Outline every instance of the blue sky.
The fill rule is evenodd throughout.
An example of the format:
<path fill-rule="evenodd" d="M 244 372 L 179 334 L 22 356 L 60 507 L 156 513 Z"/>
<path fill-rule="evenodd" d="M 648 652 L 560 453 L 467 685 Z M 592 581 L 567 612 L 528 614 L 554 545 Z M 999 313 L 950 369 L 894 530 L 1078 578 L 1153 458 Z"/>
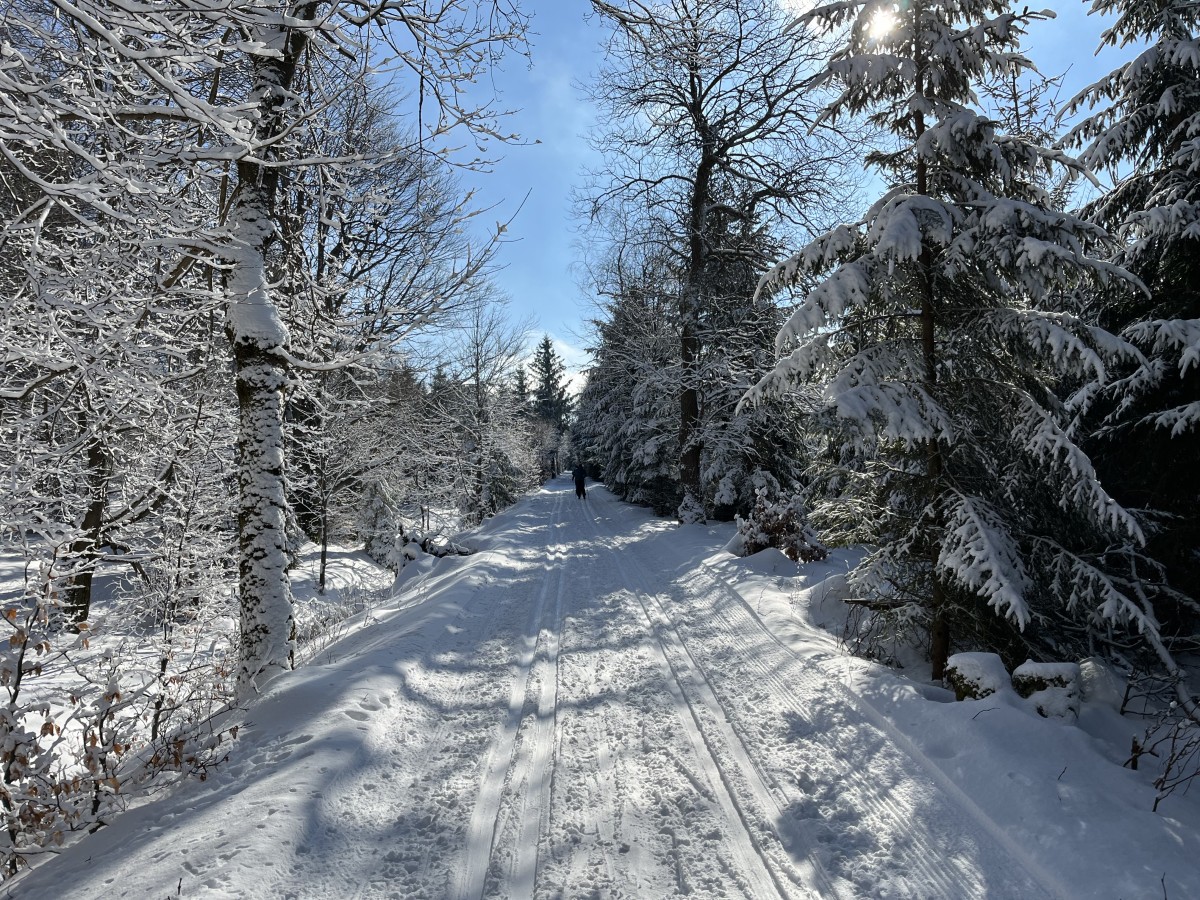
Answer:
<path fill-rule="evenodd" d="M 589 0 L 520 0 L 521 9 L 532 15 L 531 61 L 510 56 L 493 78 L 503 107 L 517 109 L 507 128 L 522 135 L 528 144 L 508 146 L 490 174 L 473 175 L 466 179 L 484 205 L 496 207 L 486 216 L 489 223 L 516 215 L 507 230 L 508 243 L 501 249 L 497 285 L 511 298 L 513 317 L 533 316 L 537 321 L 533 341 L 548 332 L 571 368 L 585 364 L 586 321 L 593 312 L 572 268 L 579 255 L 570 193 L 591 157 L 584 135 L 594 126 L 594 115 L 578 86 L 592 78 L 604 32 L 596 19 L 587 20 Z M 1026 52 L 1047 76 L 1068 70 L 1062 101 L 1127 59 L 1133 51 L 1109 50 L 1094 56 L 1104 24 L 1079 0 L 1062 0 L 1048 4 L 1030 3 L 1031 8 L 1053 8 L 1057 18 L 1032 26 Z"/>

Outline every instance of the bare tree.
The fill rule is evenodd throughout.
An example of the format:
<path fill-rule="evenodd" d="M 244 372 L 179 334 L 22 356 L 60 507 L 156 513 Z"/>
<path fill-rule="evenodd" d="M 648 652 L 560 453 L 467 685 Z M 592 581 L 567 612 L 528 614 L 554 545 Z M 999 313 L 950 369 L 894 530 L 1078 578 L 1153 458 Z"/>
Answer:
<path fill-rule="evenodd" d="M 513 402 L 513 384 L 527 344 L 529 324 L 508 322 L 504 312 L 505 299 L 496 297 L 485 283 L 480 285 L 473 304 L 464 312 L 444 351 L 449 384 L 433 398 L 441 418 L 453 423 L 458 446 L 454 456 L 456 499 L 464 525 L 473 526 L 513 503 L 523 491 L 534 483 L 537 471 L 530 425 Z"/>
<path fill-rule="evenodd" d="M 670 0 L 661 4 L 637 0 L 593 0 L 593 10 L 611 27 L 605 63 L 590 92 L 613 126 L 596 137 L 594 144 L 604 154 L 606 166 L 589 185 L 589 210 L 595 222 L 610 203 L 641 211 L 651 220 L 645 232 L 675 235 L 671 250 L 680 257 L 684 272 L 679 297 L 681 380 L 679 396 L 679 471 L 684 495 L 678 511 L 681 522 L 700 521 L 705 517 L 701 487 L 701 392 L 699 365 L 702 348 L 699 319 L 707 301 L 712 262 L 723 250 L 719 236 L 730 217 L 749 220 L 770 215 L 809 231 L 821 221 L 835 192 L 843 152 L 831 135 L 811 130 L 821 109 L 806 83 L 820 58 L 821 48 L 808 30 L 795 28 L 776 0 Z"/>
<path fill-rule="evenodd" d="M 146 7 L 95 0 L 53 0 L 48 5 L 20 1 L 5 20 L 6 52 L 0 63 L 0 91 L 8 100 L 0 110 L 0 157 L 32 186 L 31 199 L 5 226 L 5 233 L 43 228 L 51 210 L 89 230 L 102 218 L 141 231 L 138 251 L 157 261 L 155 280 L 163 293 L 188 285 L 201 301 L 222 309 L 233 359 L 239 410 L 239 553 L 243 689 L 251 688 L 292 663 L 292 618 L 287 566 L 283 423 L 285 389 L 294 358 L 269 263 L 279 235 L 276 217 L 282 182 L 301 170 L 363 165 L 362 157 L 309 155 L 304 135 L 320 130 L 330 94 L 362 77 L 369 38 L 387 42 L 387 55 L 414 83 L 423 144 L 416 151 L 443 149 L 451 131 L 467 128 L 483 154 L 487 139 L 503 138 L 488 102 L 473 106 L 465 90 L 504 48 L 521 45 L 526 22 L 511 0 L 476 3 L 465 0 L 403 0 L 376 5 L 365 0 L 243 0 L 219 6 L 196 0 Z M 26 383 L 6 389 L 15 396 L 73 370 L 61 361 L 31 355 Z M 57 153 L 70 162 L 48 170 L 32 165 L 32 157 Z"/>

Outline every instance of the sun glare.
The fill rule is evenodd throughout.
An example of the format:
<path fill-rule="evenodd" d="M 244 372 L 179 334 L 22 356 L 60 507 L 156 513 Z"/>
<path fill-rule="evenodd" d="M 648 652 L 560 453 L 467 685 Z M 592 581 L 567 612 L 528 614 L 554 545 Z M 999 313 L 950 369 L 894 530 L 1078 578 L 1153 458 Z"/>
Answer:
<path fill-rule="evenodd" d="M 873 40 L 880 40 L 885 37 L 896 27 L 898 20 L 894 11 L 889 9 L 879 9 L 872 17 L 868 25 L 867 34 Z"/>

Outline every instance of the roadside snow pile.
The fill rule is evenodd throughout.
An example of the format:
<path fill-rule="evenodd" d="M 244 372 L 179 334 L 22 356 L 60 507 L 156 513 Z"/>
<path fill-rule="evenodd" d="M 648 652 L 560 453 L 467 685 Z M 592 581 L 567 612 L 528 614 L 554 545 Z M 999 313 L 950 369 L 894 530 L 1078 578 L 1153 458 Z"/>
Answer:
<path fill-rule="evenodd" d="M 1013 690 L 1043 717 L 1077 719 L 1080 707 L 1082 677 L 1080 665 L 1075 663 L 1048 663 L 1029 660 L 1016 668 L 1010 676 L 999 656 L 993 653 L 967 652 L 950 656 L 944 681 L 954 692 L 957 700 L 980 700 L 999 693 Z M 1103 665 L 1092 659 L 1089 664 L 1096 670 Z"/>
<path fill-rule="evenodd" d="M 1079 714 L 1081 673 L 1080 665 L 1075 663 L 1042 663 L 1028 660 L 1013 671 L 1012 683 L 1018 694 L 1030 702 L 1042 717 L 1075 718 Z"/>

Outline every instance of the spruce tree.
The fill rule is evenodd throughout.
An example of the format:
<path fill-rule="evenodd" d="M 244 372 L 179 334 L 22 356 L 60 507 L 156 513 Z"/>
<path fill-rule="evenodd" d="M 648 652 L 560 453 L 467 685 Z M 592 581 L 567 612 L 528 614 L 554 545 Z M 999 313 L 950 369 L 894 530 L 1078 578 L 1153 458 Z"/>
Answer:
<path fill-rule="evenodd" d="M 513 399 L 519 412 L 525 414 L 529 411 L 530 399 L 530 392 L 526 372 L 523 367 L 518 367 L 514 375 L 513 394 Z"/>
<path fill-rule="evenodd" d="M 1123 503 L 1164 512 L 1149 536 L 1149 550 L 1165 565 L 1171 583 L 1194 598 L 1200 597 L 1200 563 L 1194 551 L 1200 544 L 1200 373 L 1200 131 L 1200 6 L 1190 0 L 1099 0 L 1092 5 L 1097 12 L 1117 15 L 1102 41 L 1107 46 L 1143 45 L 1136 57 L 1088 88 L 1072 101 L 1072 111 L 1090 104 L 1102 107 L 1075 128 L 1069 138 L 1084 148 L 1081 159 L 1096 170 L 1126 171 L 1113 188 L 1093 202 L 1086 212 L 1123 239 L 1117 261 L 1140 277 L 1150 291 L 1099 310 L 1105 325 L 1126 335 L 1146 356 L 1118 383 L 1094 452 L 1103 475 Z"/>
<path fill-rule="evenodd" d="M 761 492 L 769 502 L 795 494 L 806 455 L 794 396 L 786 396 L 752 408 L 738 408 L 739 399 L 755 380 L 773 364 L 773 338 L 785 318 L 774 297 L 753 294 L 766 262 L 777 254 L 779 246 L 755 213 L 754 204 L 730 195 L 709 214 L 714 221 L 707 226 L 712 245 L 706 264 L 704 299 L 697 325 L 702 347 L 698 375 L 703 386 L 701 410 L 701 485 L 706 506 L 719 521 L 750 514 Z"/>
<path fill-rule="evenodd" d="M 573 435 L 576 452 L 599 468 L 607 487 L 623 500 L 649 505 L 659 516 L 675 512 L 683 495 L 678 472 L 678 382 L 680 362 L 675 299 L 675 274 L 664 254 L 629 251 L 621 253 L 606 276 L 619 285 L 594 325 L 597 337 L 585 386 L 579 398 Z"/>
<path fill-rule="evenodd" d="M 1104 231 L 1055 207 L 1042 176 L 1048 166 L 1072 164 L 1063 154 L 1005 133 L 977 105 L 974 88 L 994 77 L 1031 68 L 1018 49 L 1025 27 L 1046 13 L 1013 12 L 1000 0 L 966 0 L 949 4 L 917 0 L 898 9 L 875 2 L 848 2 L 822 7 L 807 15 L 809 25 L 845 31 L 845 41 L 818 79 L 841 90 L 824 114 L 827 121 L 864 114 L 893 139 L 893 149 L 867 156 L 889 185 L 861 221 L 832 229 L 774 270 L 764 281 L 768 289 L 824 274 L 776 338 L 783 359 L 747 396 L 754 402 L 801 382 L 818 383 L 835 463 L 824 472 L 824 498 L 813 514 L 839 536 L 874 546 L 852 577 L 863 599 L 898 623 L 923 628 L 937 679 L 954 644 L 990 645 L 1018 656 L 1055 619 L 1130 620 L 1152 629 L 1153 614 L 1085 548 L 1103 542 L 1116 547 L 1135 546 L 1143 539 L 1140 524 L 1108 495 L 1073 435 L 1073 420 L 1107 375 L 1106 356 L 1130 349 L 1107 333 L 1065 313 L 1048 311 L 1061 291 L 1135 289 L 1131 275 L 1087 252 L 1108 246 Z M 1069 377 L 1084 388 L 1060 397 L 1054 385 Z"/>
<path fill-rule="evenodd" d="M 549 335 L 545 335 L 536 350 L 530 365 L 533 378 L 533 407 L 536 418 L 551 427 L 557 435 L 566 429 L 571 406 L 564 362 L 555 350 Z"/>

